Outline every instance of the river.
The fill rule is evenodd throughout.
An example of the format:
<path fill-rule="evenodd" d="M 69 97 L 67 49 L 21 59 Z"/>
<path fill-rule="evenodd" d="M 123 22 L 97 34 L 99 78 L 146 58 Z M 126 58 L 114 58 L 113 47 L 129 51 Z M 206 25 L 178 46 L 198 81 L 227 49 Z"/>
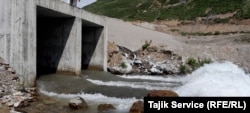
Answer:
<path fill-rule="evenodd" d="M 47 108 L 46 110 L 53 109 L 66 112 L 70 110 L 67 106 L 68 104 L 68 100 L 74 97 L 79 96 L 85 99 L 89 106 L 89 109 L 85 110 L 69 111 L 75 113 L 97 113 L 97 106 L 104 103 L 113 104 L 116 110 L 108 112 L 117 113 L 128 113 L 132 103 L 138 100 L 143 100 L 143 97 L 146 96 L 148 90 L 172 90 L 176 92 L 181 96 L 246 96 L 250 96 L 250 80 L 249 75 L 236 65 L 230 62 L 223 62 L 221 63 L 214 63 L 206 65 L 198 69 L 192 73 L 187 75 L 158 76 L 126 75 L 113 75 L 109 73 L 96 71 L 83 70 L 81 76 L 73 76 L 58 74 L 45 75 L 41 76 L 37 79 L 37 85 L 40 90 L 41 95 L 52 98 L 56 101 L 55 103 L 50 105 L 51 108 Z M 51 113 L 54 111 L 48 111 L 46 113 Z"/>

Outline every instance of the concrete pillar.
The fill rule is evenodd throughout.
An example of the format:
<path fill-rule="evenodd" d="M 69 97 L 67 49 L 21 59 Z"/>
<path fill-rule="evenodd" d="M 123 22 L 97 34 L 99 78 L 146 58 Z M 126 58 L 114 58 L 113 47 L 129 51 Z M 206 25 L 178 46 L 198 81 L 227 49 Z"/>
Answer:
<path fill-rule="evenodd" d="M 0 13 L 0 47 L 1 47 L 0 52 L 0 57 L 2 57 L 5 59 L 6 63 L 9 63 L 16 71 L 16 72 L 20 77 L 24 85 L 27 87 L 35 85 L 36 73 L 36 38 L 35 40 L 36 34 L 36 21 L 36 8 L 35 1 L 33 0 L 0 0 L 0 4 L 1 8 Z"/>
<path fill-rule="evenodd" d="M 34 0 L 12 0 L 12 5 L 11 32 L 11 41 L 12 39 L 11 46 L 11 56 L 10 64 L 14 66 L 14 69 L 16 69 L 18 74 L 23 77 L 24 86 L 29 87 L 29 86 L 33 86 L 35 85 L 36 75 L 36 27 L 36 4 Z"/>
<path fill-rule="evenodd" d="M 1 6 L 0 15 L 0 57 L 1 57 L 6 61 L 4 62 L 8 62 L 9 61 L 10 51 L 9 44 L 10 46 L 10 37 L 11 31 L 10 33 L 11 17 L 11 2 L 12 4 L 11 0 L 0 0 L 0 8 Z"/>
<path fill-rule="evenodd" d="M 72 72 L 77 75 L 80 75 L 81 73 L 81 39 L 81 28 L 82 23 L 81 19 L 77 18 L 76 17 L 72 27 L 67 41 L 65 47 L 63 51 L 63 53 L 58 65 L 57 70 L 58 73 L 63 72 L 67 72 L 72 73 Z"/>

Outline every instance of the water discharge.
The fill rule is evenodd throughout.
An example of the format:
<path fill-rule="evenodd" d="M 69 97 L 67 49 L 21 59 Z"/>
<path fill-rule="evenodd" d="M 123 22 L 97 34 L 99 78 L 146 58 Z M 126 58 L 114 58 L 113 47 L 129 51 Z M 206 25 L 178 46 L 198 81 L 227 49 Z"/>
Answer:
<path fill-rule="evenodd" d="M 236 65 L 230 62 L 225 62 L 223 63 L 216 63 L 210 64 L 200 68 L 192 73 L 192 74 L 188 75 L 181 80 L 183 84 L 182 86 L 176 89 L 176 91 L 179 95 L 184 96 L 250 96 L 250 77 L 240 68 Z"/>
<path fill-rule="evenodd" d="M 230 62 L 225 62 L 221 63 L 214 63 L 206 65 L 198 69 L 192 73 L 186 76 L 154 76 L 128 75 L 118 76 L 107 73 L 102 72 L 90 71 L 83 71 L 83 75 L 79 77 L 73 76 L 59 75 L 55 74 L 51 75 L 47 75 L 39 77 L 37 82 L 42 94 L 61 100 L 65 100 L 65 104 L 67 100 L 76 96 L 80 96 L 84 98 L 91 107 L 91 111 L 85 111 L 86 113 L 95 112 L 98 104 L 109 103 L 114 105 L 116 109 L 113 113 L 128 113 L 130 106 L 131 108 L 132 103 L 138 100 L 142 100 L 149 90 L 172 90 L 177 92 L 181 96 L 250 96 L 250 77 L 240 68 L 236 65 Z"/>

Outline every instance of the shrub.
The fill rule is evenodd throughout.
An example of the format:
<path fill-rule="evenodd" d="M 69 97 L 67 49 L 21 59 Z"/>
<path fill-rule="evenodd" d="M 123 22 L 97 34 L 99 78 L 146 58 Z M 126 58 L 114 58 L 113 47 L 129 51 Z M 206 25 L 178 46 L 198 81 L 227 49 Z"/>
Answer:
<path fill-rule="evenodd" d="M 215 31 L 214 35 L 219 35 L 221 33 L 219 31 Z"/>
<path fill-rule="evenodd" d="M 171 32 L 179 32 L 181 30 L 177 29 L 170 29 Z"/>
<path fill-rule="evenodd" d="M 142 46 L 142 50 L 145 50 L 146 49 L 151 45 L 152 41 L 151 39 L 148 43 L 147 39 L 144 44 Z"/>
<path fill-rule="evenodd" d="M 185 65 L 181 65 L 179 68 L 179 69 L 180 74 L 186 74 L 190 71 L 188 69 Z"/>
<path fill-rule="evenodd" d="M 121 68 L 126 69 L 127 67 L 126 63 L 124 62 L 123 61 L 120 65 Z"/>
<path fill-rule="evenodd" d="M 192 69 L 193 70 L 194 70 L 198 67 L 198 63 L 197 63 L 196 59 L 192 58 L 188 58 L 187 63 Z"/>
<path fill-rule="evenodd" d="M 209 59 L 204 59 L 202 60 L 198 60 L 199 64 L 199 67 L 203 66 L 205 64 L 209 64 L 213 62 Z"/>

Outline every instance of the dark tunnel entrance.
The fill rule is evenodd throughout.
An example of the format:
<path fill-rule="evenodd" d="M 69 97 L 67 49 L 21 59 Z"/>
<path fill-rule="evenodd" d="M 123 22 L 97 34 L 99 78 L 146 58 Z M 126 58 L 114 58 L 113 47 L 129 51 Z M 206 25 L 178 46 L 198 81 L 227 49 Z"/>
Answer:
<path fill-rule="evenodd" d="M 37 11 L 37 75 L 44 75 L 48 74 L 57 73 L 59 68 L 62 67 L 61 62 L 63 62 L 63 66 L 67 68 L 66 71 L 71 70 L 69 71 L 75 72 L 73 71 L 78 70 L 74 68 L 85 69 L 101 69 L 97 66 L 102 62 L 98 62 L 100 57 L 100 53 L 103 53 L 102 49 L 103 45 L 100 38 L 103 37 L 103 31 L 104 27 L 88 21 L 83 20 L 79 20 L 81 24 L 79 27 L 81 33 L 77 34 L 74 34 L 78 28 L 75 28 L 80 24 L 73 23 L 77 20 L 75 17 L 57 12 L 49 9 L 37 6 Z M 81 42 L 77 45 L 73 46 L 79 39 L 75 40 L 75 37 L 80 36 L 81 34 Z M 79 62 L 79 66 L 73 62 Z M 63 54 L 66 50 L 67 55 Z M 69 50 L 69 44 L 71 48 Z M 79 53 L 78 50 L 82 50 Z M 78 53 L 80 54 L 76 54 L 76 50 Z M 63 69 L 61 70 L 58 71 L 64 71 Z M 73 37 L 73 42 L 72 40 Z"/>
<path fill-rule="evenodd" d="M 96 48 L 98 44 L 98 42 L 102 34 L 103 30 L 103 26 L 100 26 L 93 23 L 87 22 L 83 20 L 82 21 L 82 60 L 81 65 L 83 70 L 89 69 L 98 70 L 99 70 L 98 67 L 93 66 L 95 65 L 90 65 L 91 59 L 92 58 L 95 56 L 94 53 Z"/>
<path fill-rule="evenodd" d="M 37 7 L 37 75 L 41 75 L 53 73 L 56 73 L 59 62 L 61 58 L 70 33 L 74 22 L 75 18 L 71 16 L 56 12 L 49 9 L 43 8 L 41 7 Z"/>

